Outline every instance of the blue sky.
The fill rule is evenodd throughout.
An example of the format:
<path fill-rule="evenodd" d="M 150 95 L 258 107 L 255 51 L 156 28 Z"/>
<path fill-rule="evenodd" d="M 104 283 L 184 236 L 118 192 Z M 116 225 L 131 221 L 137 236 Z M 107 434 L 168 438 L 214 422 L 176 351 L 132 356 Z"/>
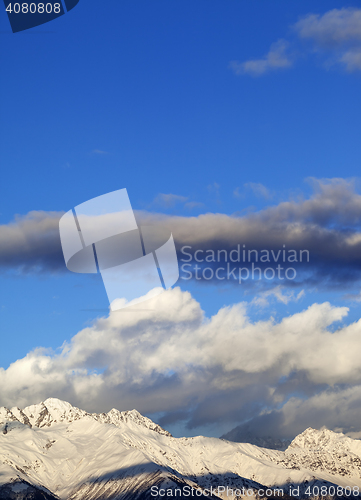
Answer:
<path fill-rule="evenodd" d="M 325 223 L 305 212 L 302 221 L 309 228 L 318 223 L 323 230 L 358 233 L 361 220 L 347 220 L 348 209 L 358 215 L 360 155 L 360 108 L 361 58 L 358 2 L 237 0 L 233 1 L 120 1 L 99 2 L 82 0 L 71 12 L 45 25 L 13 35 L 4 9 L 0 15 L 2 52 L 1 155 L 2 168 L 0 225 L 6 227 L 33 211 L 60 213 L 96 196 L 126 187 L 134 209 L 143 214 L 167 214 L 177 233 L 178 216 L 185 224 L 202 214 L 224 214 L 230 217 L 246 217 L 250 214 L 264 214 L 290 200 L 301 213 L 302 200 L 315 200 L 325 206 L 338 199 Z M 74 275 L 59 267 L 25 271 L 26 259 L 18 266 L 2 264 L 0 307 L 2 344 L 0 364 L 4 369 L 38 347 L 53 348 L 55 357 L 64 342 L 70 342 L 76 333 L 107 314 L 108 301 L 99 276 Z M 267 296 L 267 306 L 258 307 L 256 298 L 266 290 L 213 283 L 180 282 L 183 293 L 189 291 L 208 317 L 225 307 L 247 300 L 250 319 L 256 321 L 293 315 L 313 304 L 328 301 L 335 307 L 350 307 L 345 324 L 359 319 L 360 304 L 346 295 L 359 294 L 359 282 L 337 277 L 340 268 L 351 276 L 358 272 L 360 262 L 346 256 L 342 263 L 333 256 L 327 265 L 336 268 L 317 284 L 321 264 L 309 271 L 309 279 L 291 289 Z M 232 415 L 209 422 L 199 417 L 194 428 L 217 435 L 243 420 L 234 408 Z M 39 392 L 18 393 L 21 400 L 67 394 L 54 386 Z M 310 179 L 340 179 L 333 183 L 344 195 L 326 194 Z M 159 409 L 144 405 L 142 412 L 164 414 L 166 421 L 178 423 L 172 412 L 182 410 L 159 405 Z M 114 395 L 93 405 L 128 406 L 128 398 Z M 192 395 L 183 412 L 201 412 Z M 322 389 L 318 388 L 304 390 L 304 399 Z M 347 421 L 332 425 L 350 429 L 353 424 Z M 81 401 L 73 390 L 69 397 L 80 405 Z M 353 208 L 346 208 L 348 196 L 354 200 Z M 10 404 L 11 397 L 4 397 L 0 404 Z M 198 432 L 184 426 L 183 432 Z M 268 407 L 261 397 L 260 408 Z M 285 400 L 296 394 L 291 390 Z M 305 295 L 295 299 L 302 289 Z"/>

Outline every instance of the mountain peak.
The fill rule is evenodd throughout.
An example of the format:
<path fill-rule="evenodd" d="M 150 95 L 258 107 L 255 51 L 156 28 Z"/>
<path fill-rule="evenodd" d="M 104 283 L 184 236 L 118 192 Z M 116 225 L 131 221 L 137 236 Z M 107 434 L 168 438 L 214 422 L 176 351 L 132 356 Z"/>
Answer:
<path fill-rule="evenodd" d="M 97 420 L 99 420 L 104 423 L 107 423 L 119 426 L 123 423 L 127 424 L 131 422 L 163 435 L 170 436 L 172 435 L 150 419 L 144 416 L 134 409 L 129 411 L 125 411 L 121 412 L 114 408 L 106 414 L 91 414 Z"/>
<path fill-rule="evenodd" d="M 343 434 L 339 432 L 335 432 L 325 428 L 319 430 L 309 427 L 304 431 L 293 439 L 288 449 L 293 449 L 297 448 L 302 449 L 319 449 L 334 448 L 336 444 L 341 442 L 345 443 L 350 439 Z"/>
<path fill-rule="evenodd" d="M 65 401 L 55 398 L 47 398 L 44 402 L 40 403 L 42 404 L 48 408 L 61 409 L 65 411 L 73 408 L 73 406 L 69 403 Z"/>
<path fill-rule="evenodd" d="M 56 398 L 49 398 L 44 401 L 37 404 L 28 406 L 23 409 L 16 407 L 11 408 L 10 410 L 4 407 L 0 408 L 0 425 L 10 422 L 17 421 L 32 428 L 33 427 L 43 428 L 52 426 L 61 423 L 69 424 L 74 421 L 86 418 L 94 420 L 101 423 L 113 425 L 119 427 L 130 422 L 163 435 L 171 436 L 171 434 L 148 418 L 140 414 L 137 410 L 125 411 L 121 412 L 114 408 L 107 413 L 92 414 L 73 406 L 69 403 Z"/>

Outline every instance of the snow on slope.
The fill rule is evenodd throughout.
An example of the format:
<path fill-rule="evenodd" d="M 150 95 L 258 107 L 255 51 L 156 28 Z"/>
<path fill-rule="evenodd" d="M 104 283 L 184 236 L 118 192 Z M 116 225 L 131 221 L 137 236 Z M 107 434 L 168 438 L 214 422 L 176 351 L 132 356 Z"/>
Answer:
<path fill-rule="evenodd" d="M 113 410 L 106 414 L 91 414 L 56 399 L 49 399 L 42 403 L 25 408 L 0 409 L 0 498 L 13 498 L 1 496 L 1 485 L 11 488 L 21 488 L 13 499 L 32 498 L 21 493 L 25 481 L 37 488 L 44 495 L 55 494 L 59 499 L 76 500 L 155 498 L 150 495 L 150 487 L 169 485 L 174 489 L 178 485 L 207 488 L 221 486 L 228 486 L 233 489 L 251 488 L 255 495 L 262 487 L 283 487 L 286 495 L 290 485 L 300 485 L 303 496 L 308 485 L 322 485 L 361 486 L 361 443 L 330 431 L 319 431 L 308 429 L 294 440 L 285 452 L 265 449 L 249 444 L 236 443 L 214 438 L 199 437 L 191 438 L 174 438 L 166 431 L 136 411 L 124 412 Z M 225 493 L 217 491 L 213 498 L 227 498 Z"/>
<path fill-rule="evenodd" d="M 336 475 L 344 477 L 350 480 L 358 482 L 361 471 L 361 441 L 352 439 L 340 433 L 336 433 L 326 429 L 319 431 L 309 428 L 295 438 L 286 451 L 286 462 L 288 466 L 297 466 L 309 469 L 313 471 L 326 471 Z"/>

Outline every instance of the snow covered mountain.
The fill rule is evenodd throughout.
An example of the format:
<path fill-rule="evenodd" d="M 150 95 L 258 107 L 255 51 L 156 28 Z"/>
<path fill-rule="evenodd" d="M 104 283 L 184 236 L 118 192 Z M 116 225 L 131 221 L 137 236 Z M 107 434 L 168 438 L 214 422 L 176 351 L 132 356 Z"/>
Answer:
<path fill-rule="evenodd" d="M 361 442 L 327 430 L 308 429 L 294 439 L 286 451 L 271 450 L 253 445 L 205 437 L 175 438 L 159 426 L 136 411 L 122 412 L 113 409 L 107 414 L 91 414 L 56 399 L 48 399 L 42 403 L 24 408 L 0 409 L 0 499 L 65 500 L 139 500 L 165 497 L 190 498 L 194 497 L 211 498 L 279 498 L 283 492 L 283 498 L 328 498 L 357 496 L 361 483 Z"/>

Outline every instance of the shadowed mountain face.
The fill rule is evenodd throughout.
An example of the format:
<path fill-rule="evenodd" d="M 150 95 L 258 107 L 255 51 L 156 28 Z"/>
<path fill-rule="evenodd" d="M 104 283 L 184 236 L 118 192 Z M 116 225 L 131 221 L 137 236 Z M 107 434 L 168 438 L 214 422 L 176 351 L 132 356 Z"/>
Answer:
<path fill-rule="evenodd" d="M 220 439 L 201 437 L 175 439 L 165 430 L 136 411 L 120 412 L 114 409 L 106 414 L 90 414 L 60 400 L 48 399 L 42 403 L 25 408 L 0 409 L 0 499 L 29 500 L 117 500 L 141 500 L 164 497 L 190 498 L 200 496 L 204 498 L 279 498 L 315 498 L 321 496 L 329 498 L 357 496 L 361 485 L 361 442 L 327 430 L 319 431 L 310 428 L 295 438 L 285 451 L 273 450 L 245 443 L 236 443 Z"/>
<path fill-rule="evenodd" d="M 56 500 L 57 498 L 44 488 L 39 488 L 25 481 L 19 480 L 14 480 L 6 484 L 0 485 L 0 500 L 16 500 L 20 499 L 33 500 Z M 1 475 L 0 478 L 1 481 Z"/>

